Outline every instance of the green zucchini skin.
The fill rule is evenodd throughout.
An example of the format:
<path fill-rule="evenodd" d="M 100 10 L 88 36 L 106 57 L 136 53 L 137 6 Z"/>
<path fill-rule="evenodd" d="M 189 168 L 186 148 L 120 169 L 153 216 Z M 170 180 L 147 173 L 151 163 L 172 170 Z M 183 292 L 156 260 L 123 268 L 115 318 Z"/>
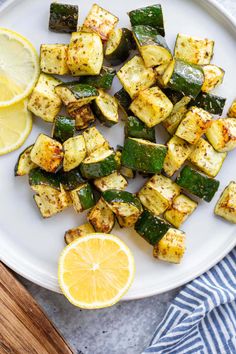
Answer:
<path fill-rule="evenodd" d="M 163 14 L 161 5 L 157 4 L 133 10 L 128 13 L 130 20 L 132 26 L 141 25 L 148 25 L 157 29 L 160 34 L 160 35 L 165 36 L 164 22 L 163 18 Z"/>
<path fill-rule="evenodd" d="M 63 186 L 64 189 L 68 191 L 75 189 L 85 182 L 85 180 L 82 176 L 79 168 L 76 168 L 72 170 L 67 172 L 66 172 L 62 170 L 59 171 L 57 175 L 60 182 Z"/>
<path fill-rule="evenodd" d="M 112 189 L 111 190 L 107 190 L 102 193 L 102 195 L 104 199 L 108 204 L 117 203 L 125 203 L 130 204 L 134 206 L 140 211 L 142 211 L 142 205 L 138 197 L 137 197 L 133 194 L 127 191 Z"/>
<path fill-rule="evenodd" d="M 46 185 L 58 190 L 60 190 L 60 180 L 58 174 L 50 173 L 45 171 L 38 167 L 33 169 L 29 172 L 29 182 L 30 186 L 41 185 Z"/>
<path fill-rule="evenodd" d="M 17 176 L 21 176 L 25 175 L 29 173 L 31 169 L 35 168 L 37 166 L 31 161 L 30 157 L 30 153 L 33 147 L 33 144 L 32 144 L 22 151 L 19 156 L 14 169 L 14 175 Z M 25 161 L 25 160 L 28 162 L 23 164 L 25 165 L 21 166 L 23 161 Z"/>
<path fill-rule="evenodd" d="M 125 166 L 134 170 L 146 173 L 158 173 L 162 170 L 167 150 L 166 146 L 162 145 L 146 145 L 136 140 L 130 139 L 132 138 L 127 138 L 125 141 L 121 159 L 121 164 Z"/>
<path fill-rule="evenodd" d="M 86 84 L 82 84 L 77 81 L 73 81 L 75 82 L 66 82 L 59 85 L 57 86 L 65 87 L 69 89 L 72 92 L 76 99 L 81 99 L 88 98 L 92 96 L 98 96 L 99 94 L 98 90 L 94 87 L 90 85 Z"/>
<path fill-rule="evenodd" d="M 125 118 L 127 118 L 130 111 L 129 108 L 132 102 L 131 98 L 127 92 L 126 92 L 124 88 L 122 88 L 114 94 L 114 96 L 117 100 L 119 106 L 123 113 Z"/>
<path fill-rule="evenodd" d="M 135 229 L 137 233 L 141 236 L 150 244 L 154 246 L 159 242 L 169 229 L 170 229 L 171 225 L 166 222 L 166 221 L 154 215 L 150 212 L 148 210 L 144 210 L 144 211 L 139 218 L 135 225 Z"/>
<path fill-rule="evenodd" d="M 80 166 L 80 170 L 83 177 L 87 179 L 93 179 L 106 176 L 117 170 L 117 162 L 115 157 L 115 153 L 111 154 L 111 155 L 100 161 L 88 164 L 86 164 L 82 162 Z"/>
<path fill-rule="evenodd" d="M 75 130 L 75 120 L 69 117 L 68 117 L 60 115 L 55 118 L 53 130 L 53 138 L 62 143 L 66 141 L 68 139 L 74 136 Z"/>
<path fill-rule="evenodd" d="M 95 199 L 94 197 L 92 188 L 90 184 L 88 183 L 87 183 L 77 192 L 79 195 L 79 199 L 83 210 L 85 210 L 89 209 L 95 205 Z"/>
<path fill-rule="evenodd" d="M 226 98 L 221 97 L 219 96 L 208 93 L 201 92 L 196 98 L 195 100 L 192 100 L 192 102 L 190 102 L 191 105 L 199 107 L 207 111 L 212 114 L 217 115 L 222 115 L 226 101 Z"/>
<path fill-rule="evenodd" d="M 93 100 L 91 105 L 92 107 L 92 109 L 95 114 L 95 115 L 101 123 L 103 125 L 108 126 L 106 127 L 111 127 L 118 123 L 118 104 L 115 98 L 107 94 L 104 95 L 100 95 L 98 98 L 98 99 Z M 102 110 L 100 107 L 100 100 L 103 100 L 103 102 L 109 102 L 109 109 L 111 105 L 113 110 L 114 108 L 115 110 L 115 120 L 114 118 L 114 114 L 111 120 L 109 117 L 109 114 L 107 117 L 106 115 Z"/>
<path fill-rule="evenodd" d="M 201 174 L 189 166 L 185 166 L 180 173 L 180 176 L 176 179 L 176 183 L 181 187 L 185 189 L 189 192 L 208 202 L 210 202 L 219 188 L 220 182 L 212 178 L 207 177 Z"/>
<path fill-rule="evenodd" d="M 165 94 L 170 100 L 173 104 L 174 105 L 180 101 L 184 96 L 184 94 L 180 92 L 176 91 L 173 90 L 169 88 L 165 88 L 164 90 L 163 88 L 163 91 Z"/>
<path fill-rule="evenodd" d="M 152 142 L 156 142 L 155 133 L 155 129 L 154 127 L 150 128 L 145 125 L 145 123 L 144 123 L 136 117 L 134 116 L 129 116 L 127 119 L 125 126 L 125 135 L 126 139 L 128 137 L 139 138 L 151 141 Z"/>
<path fill-rule="evenodd" d="M 128 58 L 130 53 L 130 49 L 132 46 L 132 44 L 130 40 L 130 35 L 129 30 L 125 29 L 127 28 L 124 28 L 120 29 L 117 30 L 121 30 L 122 31 L 121 38 L 118 44 L 111 54 L 106 54 L 106 49 L 105 52 L 105 58 L 109 63 L 109 64 L 114 66 L 118 65 L 122 63 Z M 117 29 L 114 30 L 115 32 Z"/>
<path fill-rule="evenodd" d="M 128 40 L 128 45 L 130 50 L 135 50 L 137 47 L 136 43 L 134 39 L 132 31 L 126 28 L 124 28 L 122 29 L 126 36 L 127 42 Z"/>
<path fill-rule="evenodd" d="M 156 29 L 148 25 L 137 25 L 132 27 L 133 34 L 140 46 L 144 45 L 153 44 L 158 45 L 170 51 L 168 47 L 164 37 L 161 35 L 159 33 Z"/>
<path fill-rule="evenodd" d="M 89 85 L 94 87 L 98 89 L 100 88 L 106 90 L 107 90 L 111 89 L 114 77 L 115 77 L 116 73 L 116 71 L 112 68 L 107 67 L 103 66 L 99 75 L 89 76 L 84 76 L 80 77 L 80 83 Z"/>
<path fill-rule="evenodd" d="M 76 32 L 77 30 L 77 26 L 79 14 L 79 9 L 77 5 L 62 4 L 60 3 L 53 2 L 50 6 L 49 28 L 51 31 L 63 33 L 69 33 Z"/>

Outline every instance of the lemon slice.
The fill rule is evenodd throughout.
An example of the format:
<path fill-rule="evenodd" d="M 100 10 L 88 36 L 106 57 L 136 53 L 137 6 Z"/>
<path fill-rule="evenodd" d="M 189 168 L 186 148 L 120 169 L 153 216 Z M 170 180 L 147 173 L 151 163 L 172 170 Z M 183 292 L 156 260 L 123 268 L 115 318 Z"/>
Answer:
<path fill-rule="evenodd" d="M 31 114 L 27 109 L 27 100 L 25 100 L 8 107 L 0 108 L 0 155 L 3 155 L 19 148 L 24 142 L 28 136 L 31 131 L 32 127 L 32 118 Z"/>
<path fill-rule="evenodd" d="M 4 28 L 0 28 L 0 103 L 0 107 L 5 107 L 18 102 L 28 96 L 34 87 L 36 83 L 39 73 L 39 62 L 37 52 L 33 46 L 26 38 L 15 32 Z"/>
<path fill-rule="evenodd" d="M 99 233 L 93 233 L 77 239 L 68 245 L 63 251 L 59 260 L 59 267 L 58 271 L 59 283 L 62 291 L 69 301 L 76 306 L 89 309 L 102 308 L 110 306 L 116 303 L 126 292 L 130 286 L 133 280 L 135 269 L 133 256 L 128 248 L 118 237 L 111 235 Z"/>

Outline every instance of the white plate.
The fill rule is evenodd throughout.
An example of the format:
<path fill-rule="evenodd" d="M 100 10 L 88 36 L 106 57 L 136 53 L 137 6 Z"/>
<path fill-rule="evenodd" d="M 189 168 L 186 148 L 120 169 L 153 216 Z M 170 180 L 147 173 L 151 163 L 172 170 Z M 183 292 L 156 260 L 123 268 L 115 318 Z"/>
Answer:
<path fill-rule="evenodd" d="M 26 177 L 14 177 L 13 168 L 20 151 L 33 142 L 39 132 L 50 133 L 51 129 L 50 125 L 36 119 L 33 131 L 26 143 L 20 150 L 9 155 L 1 157 L 0 184 L 1 203 L 0 208 L 0 256 L 3 261 L 18 273 L 38 284 L 55 291 L 59 291 L 57 280 L 57 263 L 58 257 L 64 245 L 63 235 L 65 230 L 76 226 L 85 221 L 85 215 L 77 215 L 71 209 L 50 219 L 43 220 L 40 215 L 33 201 L 31 192 Z M 182 227 L 187 234 L 187 252 L 180 266 L 162 263 L 152 258 L 152 248 L 134 232 L 121 230 L 117 227 L 113 230 L 114 234 L 119 235 L 128 245 L 134 253 L 137 269 L 135 280 L 125 299 L 131 299 L 144 297 L 160 293 L 172 289 L 185 283 L 199 275 L 211 267 L 233 248 L 236 243 L 235 226 L 213 216 L 213 208 L 222 190 L 236 175 L 236 151 L 230 153 L 225 162 L 222 170 L 217 177 L 221 182 L 220 189 L 211 203 L 200 202 L 197 210 Z M 236 27 L 232 19 L 215 5 L 213 1 L 162 0 L 166 23 L 167 42 L 173 48 L 176 35 L 179 32 L 216 39 L 214 62 L 226 70 L 224 83 L 218 92 L 227 97 L 227 109 L 235 94 L 235 85 L 236 73 L 235 58 L 236 54 L 235 47 Z M 51 33 L 47 31 L 50 0 L 22 0 L 13 1 L 0 12 L 0 22 L 2 27 L 7 27 L 20 32 L 31 40 L 38 50 L 41 43 L 69 42 L 69 35 Z M 142 0 L 114 1 L 98 0 L 99 4 L 119 16 L 121 26 L 129 26 L 127 11 L 155 2 Z M 112 128 L 100 128 L 114 146 L 123 142 L 123 127 L 116 126 Z M 80 1 L 72 0 L 80 5 L 80 24 L 94 0 Z M 142 178 L 130 184 L 130 191 L 136 191 L 143 182 Z M 157 139 L 162 142 L 166 135 L 158 131 Z M 114 93 L 118 88 L 119 83 L 116 79 Z"/>

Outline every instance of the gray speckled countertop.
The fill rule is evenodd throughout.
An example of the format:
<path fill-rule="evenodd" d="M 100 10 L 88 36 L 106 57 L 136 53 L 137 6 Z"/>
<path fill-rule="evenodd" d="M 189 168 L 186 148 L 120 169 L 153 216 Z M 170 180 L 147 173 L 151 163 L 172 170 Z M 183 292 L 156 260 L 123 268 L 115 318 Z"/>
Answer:
<path fill-rule="evenodd" d="M 82 354 L 137 354 L 141 352 L 149 342 L 156 326 L 161 320 L 165 312 L 171 301 L 179 291 L 178 289 L 156 296 L 144 299 L 127 302 L 121 302 L 111 308 L 101 310 L 91 311 L 81 310 L 74 307 L 61 295 L 46 290 L 20 277 L 19 277 L 22 282 L 48 315 L 71 346 L 75 349 L 75 353 Z M 236 16 L 236 0 L 217 0 L 230 12 Z"/>

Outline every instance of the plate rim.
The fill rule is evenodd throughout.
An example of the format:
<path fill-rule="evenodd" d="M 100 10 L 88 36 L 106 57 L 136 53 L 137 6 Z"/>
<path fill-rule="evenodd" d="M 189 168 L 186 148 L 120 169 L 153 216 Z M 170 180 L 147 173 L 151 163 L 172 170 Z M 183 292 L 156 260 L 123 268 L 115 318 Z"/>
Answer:
<path fill-rule="evenodd" d="M 205 261 L 201 263 L 200 269 L 194 272 L 190 275 L 178 280 L 174 285 L 165 286 L 161 288 L 155 289 L 150 288 L 136 294 L 130 294 L 125 295 L 121 301 L 125 301 L 134 300 L 145 298 L 156 295 L 173 290 L 191 281 L 206 272 L 223 259 L 236 245 L 236 240 L 232 239 L 219 255 L 217 251 L 218 256 L 212 256 L 212 261 L 206 264 L 208 265 L 204 267 Z M 40 275 L 40 271 L 37 276 L 36 276 L 29 272 L 24 267 L 20 266 L 15 261 L 8 258 L 3 254 L 1 254 L 1 261 L 15 272 L 31 282 L 49 290 L 59 293 L 61 293 L 59 286 L 54 284 L 54 277 L 52 282 L 43 280 L 41 280 Z M 216 0 L 193 0 L 196 2 L 202 7 L 212 9 L 226 21 L 231 26 L 235 33 L 236 38 L 236 19 Z M 12 6 L 21 0 L 7 0 L 0 5 L 0 14 Z"/>

